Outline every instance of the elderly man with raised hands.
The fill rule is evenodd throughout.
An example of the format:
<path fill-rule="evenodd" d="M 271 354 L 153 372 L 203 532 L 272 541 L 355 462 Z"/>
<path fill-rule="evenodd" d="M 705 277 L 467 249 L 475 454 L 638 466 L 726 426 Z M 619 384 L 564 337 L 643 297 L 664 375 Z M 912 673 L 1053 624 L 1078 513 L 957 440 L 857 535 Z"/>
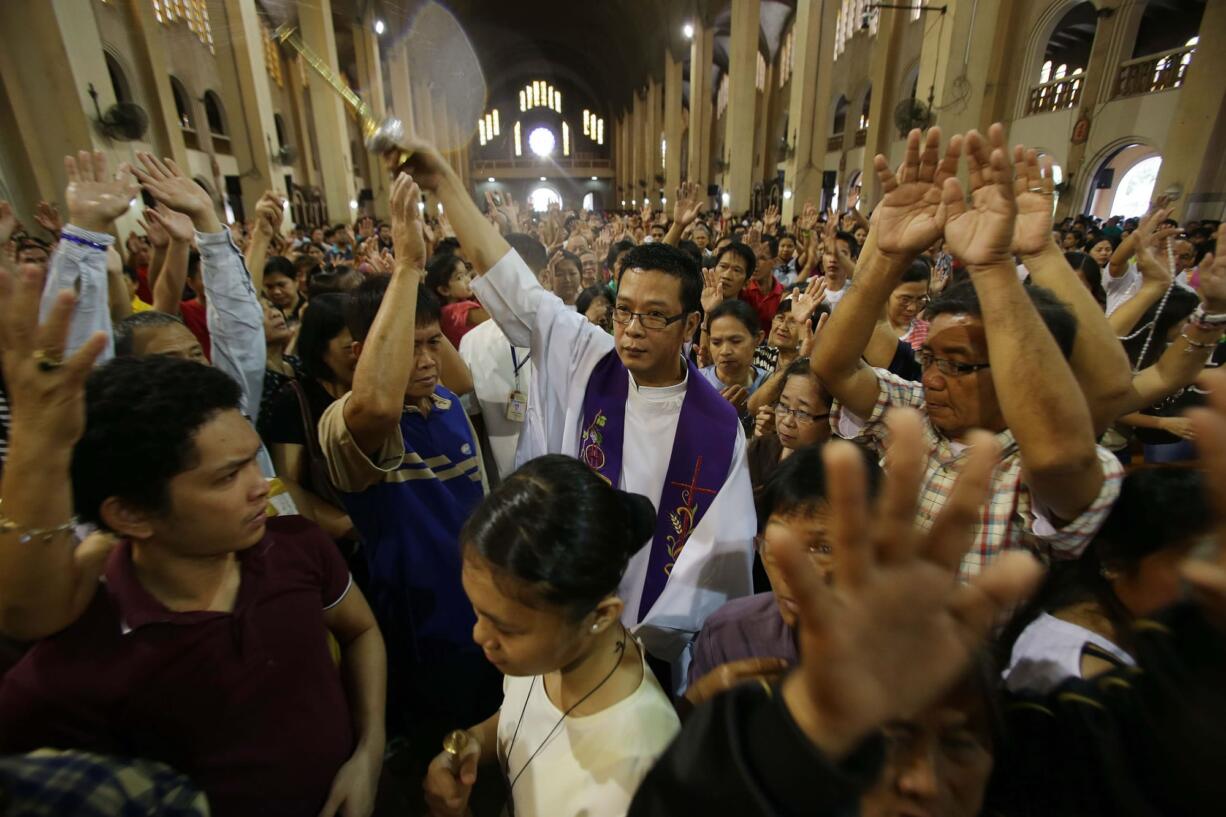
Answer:
<path fill-rule="evenodd" d="M 1119 491 L 1122 467 L 1110 452 L 1096 446 L 1091 410 L 1069 363 L 1078 326 L 1071 310 L 1044 289 L 1022 285 L 1013 262 L 1014 246 L 1030 241 L 1023 233 L 1036 225 L 1019 216 L 1019 199 L 1001 125 L 994 125 L 986 139 L 976 131 L 952 138 L 942 159 L 939 128 L 931 129 L 922 143 L 918 129 L 908 136 L 906 156 L 896 175 L 879 155 L 875 164 L 885 192 L 857 268 L 856 283 L 829 321 L 812 361 L 813 371 L 836 399 L 830 419 L 835 432 L 882 450 L 888 435 L 884 417 L 891 407 L 911 407 L 922 411 L 928 454 L 917 523 L 930 526 L 949 497 L 956 468 L 968 451 L 967 434 L 976 427 L 994 432 L 1001 453 L 988 498 L 976 523 L 974 544 L 961 563 L 960 579 L 975 576 L 1007 550 L 1027 549 L 1047 559 L 1078 556 L 1100 526 Z M 948 249 L 969 268 L 971 281 L 946 291 L 929 305 L 930 334 L 917 355 L 923 368 L 922 383 L 912 383 L 861 363 L 861 356 L 888 296 L 912 261 L 943 234 Z M 955 175 L 964 145 L 972 185 L 969 203 Z"/>

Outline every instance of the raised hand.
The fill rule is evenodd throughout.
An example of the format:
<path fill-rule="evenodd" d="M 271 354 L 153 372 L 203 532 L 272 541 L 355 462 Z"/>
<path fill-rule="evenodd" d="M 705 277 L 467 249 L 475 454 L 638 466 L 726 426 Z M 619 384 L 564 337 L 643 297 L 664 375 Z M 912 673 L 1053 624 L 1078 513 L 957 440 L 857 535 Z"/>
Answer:
<path fill-rule="evenodd" d="M 194 227 L 192 219 L 185 214 L 169 208 L 164 204 L 159 203 L 156 209 L 146 209 L 146 224 L 150 227 L 157 224 L 157 229 L 163 231 L 170 240 L 189 245 L 194 239 Z"/>
<path fill-rule="evenodd" d="M 673 212 L 673 220 L 683 228 L 692 224 L 705 209 L 706 203 L 703 192 L 698 184 L 693 182 L 683 182 L 677 189 Z"/>
<path fill-rule="evenodd" d="M 804 358 L 812 357 L 816 342 L 823 330 L 830 316 L 829 311 L 820 315 L 815 328 L 807 321 L 798 327 L 798 356 Z"/>
<path fill-rule="evenodd" d="M 1226 313 L 1226 224 L 1219 226 L 1216 238 L 1215 252 L 1207 253 L 1198 268 L 1198 276 L 1199 280 L 1198 291 L 1204 303 L 1206 311 L 1210 313 Z"/>
<path fill-rule="evenodd" d="M 63 358 L 76 297 L 70 290 L 59 293 L 45 323 L 38 323 L 40 301 L 45 275 L 35 264 L 23 264 L 18 268 L 16 278 L 0 270 L 0 345 L 5 383 L 11 407 L 12 427 L 41 442 L 69 449 L 83 434 L 85 423 L 85 382 L 95 361 L 106 346 L 106 333 L 95 333 L 68 360 Z"/>
<path fill-rule="evenodd" d="M 185 175 L 171 159 L 160 160 L 150 153 L 137 153 L 141 168 L 131 167 L 131 172 L 151 195 L 167 207 L 190 217 L 196 230 L 207 233 L 220 232 L 223 228 L 215 212 L 212 200 L 207 192 L 193 180 Z"/>
<path fill-rule="evenodd" d="M 436 190 L 451 170 L 446 160 L 435 146 L 413 135 L 406 139 L 404 144 L 385 152 L 382 157 L 385 167 L 394 179 L 401 172 L 411 175 L 422 190 Z"/>
<path fill-rule="evenodd" d="M 152 208 L 146 208 L 143 217 L 138 219 L 138 224 L 143 228 L 152 248 L 163 249 L 169 245 L 170 237 L 166 230 L 156 218 L 156 211 Z"/>
<path fill-rule="evenodd" d="M 819 214 L 817 209 L 811 201 L 806 201 L 804 205 L 801 217 L 799 223 L 801 229 L 807 231 L 813 231 L 818 225 Z"/>
<path fill-rule="evenodd" d="M 722 288 L 718 273 L 712 268 L 702 268 L 703 286 L 700 302 L 705 313 L 709 313 L 724 300 Z"/>
<path fill-rule="evenodd" d="M 653 217 L 653 211 L 650 203 L 646 199 L 641 210 L 641 217 L 642 225 L 646 230 L 650 227 Z"/>
<path fill-rule="evenodd" d="M 426 251 L 422 220 L 418 204 L 421 199 L 420 190 L 412 177 L 402 171 L 393 182 L 390 194 L 394 256 L 397 264 L 420 270 L 424 269 Z"/>
<path fill-rule="evenodd" d="M 1171 209 L 1160 209 L 1149 213 L 1141 219 L 1133 235 L 1133 240 L 1136 251 L 1137 267 L 1144 280 L 1164 288 L 1169 287 L 1173 278 L 1173 271 L 1168 263 L 1164 252 L 1157 251 L 1170 237 L 1179 233 L 1179 228 L 1156 229 L 1158 224 L 1170 215 Z"/>
<path fill-rule="evenodd" d="M 763 219 L 765 230 L 768 234 L 773 234 L 776 230 L 780 220 L 780 213 L 777 205 L 771 205 L 764 210 Z"/>
<path fill-rule="evenodd" d="M 76 157 L 69 155 L 64 157 L 64 165 L 68 183 L 66 194 L 70 223 L 92 232 L 107 232 L 113 221 L 128 210 L 138 188 L 125 178 L 125 165 L 113 176 L 108 173 L 106 156 L 100 151 L 80 151 Z"/>
<path fill-rule="evenodd" d="M 1016 145 L 1013 154 L 1015 174 L 1013 184 L 1017 212 L 1012 241 L 1012 252 L 1017 255 L 1028 256 L 1036 255 L 1053 243 L 1054 182 L 1051 156 L 1045 156 L 1040 164 L 1037 151 Z"/>
<path fill-rule="evenodd" d="M 967 586 L 958 585 L 954 575 L 972 539 L 972 529 L 987 496 L 998 449 L 990 433 L 976 432 L 970 436 L 971 446 L 954 488 L 929 532 L 914 528 L 926 454 L 921 418 L 912 410 L 896 409 L 887 415 L 890 432 L 889 467 L 877 506 L 870 513 L 862 455 L 849 442 L 829 442 L 824 451 L 831 519 L 828 530 L 835 557 L 834 586 L 828 586 L 813 570 L 803 547 L 781 548 L 777 558 L 799 607 L 801 668 L 783 682 L 783 699 L 800 727 L 818 747 L 835 759 L 844 755 L 884 722 L 922 710 L 958 680 L 1001 614 L 1026 597 L 1039 581 L 1043 570 L 1027 551 L 1008 551 Z"/>
<path fill-rule="evenodd" d="M 45 230 L 53 235 L 58 237 L 62 229 L 63 225 L 59 212 L 55 205 L 44 201 L 39 201 L 35 208 L 34 215 L 34 220 Z"/>
<path fill-rule="evenodd" d="M 273 191 L 266 191 L 261 197 L 256 206 L 257 226 L 262 226 L 270 229 L 273 235 L 279 234 L 284 215 L 285 200 Z"/>
<path fill-rule="evenodd" d="M 946 208 L 942 204 L 942 185 L 956 174 L 963 138 L 956 134 L 949 140 L 944 157 L 940 156 L 941 130 L 936 126 L 928 131 L 921 148 L 921 132 L 916 128 L 908 134 L 904 159 L 897 172 L 891 171 L 884 155 L 876 155 L 874 162 L 877 174 L 882 186 L 883 196 L 874 213 L 877 247 L 881 253 L 910 261 L 929 247 L 941 234 L 945 224 Z"/>
<path fill-rule="evenodd" d="M 970 174 L 971 202 L 968 207 L 960 182 L 952 176 L 944 181 L 942 204 L 947 214 L 944 233 L 947 246 L 951 253 L 970 267 L 1012 262 L 1011 251 L 1017 211 L 1012 178 L 1012 167 L 1006 155 L 1004 127 L 997 122 L 990 128 L 987 141 L 974 129 L 967 134 L 965 149 Z"/>
<path fill-rule="evenodd" d="M 508 220 L 511 226 L 511 231 L 519 230 L 520 206 L 515 201 L 512 195 L 508 191 L 503 198 L 503 204 L 500 209 Z"/>
<path fill-rule="evenodd" d="M 824 278 L 811 278 L 803 290 L 798 289 L 792 293 L 792 318 L 799 324 L 808 324 L 812 316 L 820 304 L 825 300 L 827 286 Z"/>

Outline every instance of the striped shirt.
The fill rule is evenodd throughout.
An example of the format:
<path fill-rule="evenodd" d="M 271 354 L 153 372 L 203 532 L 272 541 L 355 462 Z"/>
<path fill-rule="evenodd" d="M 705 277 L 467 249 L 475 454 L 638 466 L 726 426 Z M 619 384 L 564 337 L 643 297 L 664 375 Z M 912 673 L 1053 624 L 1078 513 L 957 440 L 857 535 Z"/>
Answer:
<path fill-rule="evenodd" d="M 1021 456 L 1011 431 L 1006 429 L 995 436 L 1002 453 L 992 477 L 991 493 L 975 527 L 974 543 L 962 561 L 958 578 L 964 581 L 978 574 L 1006 550 L 1027 549 L 1046 562 L 1056 559 L 1072 559 L 1080 555 L 1102 524 L 1118 496 L 1123 473 L 1119 460 L 1107 449 L 1095 447 L 1104 479 L 1097 498 L 1075 519 L 1057 529 L 1044 510 L 1036 504 L 1022 478 Z M 854 416 L 837 401 L 832 405 L 830 419 L 835 434 L 864 443 L 883 456 L 888 433 L 883 419 L 889 407 L 910 407 L 924 414 L 924 437 L 930 451 L 917 513 L 917 525 L 924 530 L 930 529 L 951 493 L 966 446 L 944 436 L 926 418 L 923 384 L 905 380 L 880 369 L 874 369 L 880 388 L 877 401 L 867 421 Z"/>

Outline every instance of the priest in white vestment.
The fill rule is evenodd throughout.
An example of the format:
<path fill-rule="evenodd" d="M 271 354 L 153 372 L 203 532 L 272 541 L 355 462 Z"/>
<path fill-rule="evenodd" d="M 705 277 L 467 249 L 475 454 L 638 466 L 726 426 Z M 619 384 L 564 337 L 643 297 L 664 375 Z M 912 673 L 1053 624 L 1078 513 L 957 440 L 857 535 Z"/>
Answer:
<path fill-rule="evenodd" d="M 633 556 L 618 591 L 625 604 L 624 620 L 656 658 L 671 662 L 677 689 L 683 685 L 690 646 L 708 616 L 730 599 L 752 593 L 752 539 L 757 527 L 743 433 L 734 411 L 682 356 L 682 347 L 700 323 L 701 277 L 691 258 L 672 247 L 657 244 L 640 247 L 628 254 L 614 312 L 616 334 L 610 335 L 546 290 L 473 202 L 460 179 L 432 147 L 417 144 L 405 167 L 423 187 L 435 191 L 465 252 L 482 274 L 472 288 L 512 345 L 529 348 L 534 369 L 516 463 L 551 452 L 581 457 L 620 488 L 647 496 L 660 513 L 658 533 Z"/>

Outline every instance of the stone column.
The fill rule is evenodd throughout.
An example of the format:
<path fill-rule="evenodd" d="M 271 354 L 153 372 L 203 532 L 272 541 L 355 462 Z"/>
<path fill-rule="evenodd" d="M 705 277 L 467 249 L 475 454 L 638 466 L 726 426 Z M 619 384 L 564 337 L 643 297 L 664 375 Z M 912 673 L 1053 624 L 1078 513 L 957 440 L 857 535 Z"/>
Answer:
<path fill-rule="evenodd" d="M 663 86 L 652 77 L 648 84 L 648 148 L 651 161 L 647 182 L 649 198 L 656 207 L 660 206 L 662 183 L 659 179 L 663 174 L 663 155 L 661 150 L 663 135 Z"/>
<path fill-rule="evenodd" d="M 102 149 L 110 155 L 112 169 L 121 157 L 108 149 L 107 141 L 93 125 L 94 104 L 87 91 L 93 83 L 102 112 L 116 102 L 106 67 L 103 48 L 90 3 L 85 0 L 54 0 L 34 3 L 0 3 L 0 31 L 6 32 L 4 47 L 0 49 L 0 80 L 13 116 L 0 118 L 0 143 L 6 147 L 0 160 L 18 218 L 32 225 L 32 207 L 40 198 L 59 203 L 60 212 L 66 216 L 67 211 L 63 198 L 67 181 L 61 158 L 80 149 Z"/>
<path fill-rule="evenodd" d="M 637 89 L 634 94 L 630 120 L 629 136 L 631 155 L 631 177 L 627 199 L 633 202 L 628 206 L 636 208 L 641 207 L 642 189 L 641 183 L 645 178 L 646 161 L 644 149 L 643 130 L 643 116 L 644 102 Z"/>
<path fill-rule="evenodd" d="M 130 6 L 134 37 L 135 54 L 154 94 L 149 115 L 152 140 L 160 155 L 171 157 L 183 170 L 189 167 L 186 146 L 170 81 L 171 70 L 158 23 L 151 3 L 137 2 Z"/>
<path fill-rule="evenodd" d="M 1200 42 L 1187 68 L 1174 119 L 1170 127 L 1154 192 L 1155 197 L 1177 184 L 1181 194 L 1174 204 L 1177 218 L 1183 221 L 1193 218 L 1221 218 L 1226 195 L 1226 174 L 1222 170 L 1223 148 L 1226 144 L 1226 84 L 1221 80 L 1226 74 L 1226 49 L 1218 49 L 1214 38 L 1226 29 L 1226 0 L 1208 0 L 1200 25 Z"/>
<path fill-rule="evenodd" d="M 785 187 L 793 191 L 792 198 L 783 200 L 782 223 L 790 223 L 795 211 L 807 200 L 820 205 L 822 170 L 826 148 L 826 121 L 828 117 L 831 77 L 832 71 L 818 68 L 832 64 L 834 17 L 827 14 L 827 7 L 833 8 L 835 4 L 814 0 L 798 0 L 793 39 L 793 71 L 790 89 L 788 139 L 793 148 L 793 155 L 787 162 L 785 173 Z"/>
<path fill-rule="evenodd" d="M 387 115 L 382 74 L 380 42 L 374 30 L 375 13 L 369 8 L 360 23 L 354 25 L 352 29 L 360 97 L 369 104 L 376 120 L 381 120 Z M 373 196 L 373 206 L 376 217 L 383 220 L 390 219 L 389 182 L 381 158 L 378 154 L 367 151 L 369 174 L 368 180 Z"/>
<path fill-rule="evenodd" d="M 1016 36 L 1008 30 L 1016 0 L 981 3 L 974 0 L 948 0 L 948 9 L 943 26 L 936 18 L 937 12 L 927 12 L 918 78 L 918 94 L 925 100 L 929 88 L 933 87 L 935 121 L 946 135 L 965 132 L 975 127 L 984 132 L 998 113 L 994 91 L 1016 67 L 997 57 L 1002 37 Z M 848 121 L 858 116 L 858 111 L 849 110 Z"/>
<path fill-rule="evenodd" d="M 764 91 L 755 93 L 755 102 L 756 114 L 754 132 L 754 160 L 752 174 L 752 183 L 764 182 L 773 175 L 773 164 L 770 160 L 775 155 L 770 137 L 774 112 L 772 107 L 773 87 L 775 79 L 774 66 L 768 62 L 766 69 Z"/>
<path fill-rule="evenodd" d="M 319 149 L 320 183 L 331 221 L 335 223 L 350 223 L 354 214 L 349 203 L 356 198 L 352 171 L 353 165 L 344 105 L 340 96 L 315 71 L 308 71 L 308 86 L 314 130 Z M 299 24 L 303 42 L 316 53 L 331 71 L 338 73 L 335 37 L 332 20 L 331 0 L 318 0 L 298 7 Z M 226 0 L 227 3 L 243 2 L 252 4 L 254 16 L 254 0 Z"/>
<path fill-rule="evenodd" d="M 690 53 L 690 77 L 689 96 L 690 108 L 687 163 L 686 176 L 689 181 L 696 182 L 705 187 L 710 183 L 712 112 L 712 101 L 711 88 L 713 49 L 713 31 L 702 21 L 697 20 L 693 23 L 694 33 Z"/>
<path fill-rule="evenodd" d="M 668 197 L 674 197 L 681 180 L 682 172 L 682 86 L 683 78 L 681 62 L 673 56 L 671 50 L 666 48 L 665 56 L 664 109 L 664 127 L 667 149 L 664 157 L 665 167 L 665 188 Z"/>
<path fill-rule="evenodd" d="M 286 84 L 291 105 L 291 114 L 294 120 L 296 133 L 300 136 L 298 164 L 303 173 L 298 178 L 298 185 L 312 187 L 319 185 L 319 175 L 317 163 L 318 149 L 313 143 L 315 136 L 309 122 L 307 96 L 309 92 L 300 81 L 304 70 L 310 70 L 301 64 L 301 57 L 291 51 L 287 56 Z"/>
<path fill-rule="evenodd" d="M 749 209 L 753 178 L 755 107 L 756 95 L 755 78 L 759 39 L 760 0 L 732 0 L 731 44 L 726 144 L 730 160 L 728 179 L 729 205 L 734 213 L 741 213 Z"/>
<path fill-rule="evenodd" d="M 414 132 L 415 123 L 410 65 L 406 48 L 402 42 L 389 50 L 388 58 L 389 80 L 392 102 L 392 111 L 404 124 L 408 132 Z"/>
<path fill-rule="evenodd" d="M 875 169 L 874 158 L 879 153 L 888 157 L 895 132 L 893 111 L 897 101 L 898 55 L 907 18 L 905 10 L 881 9 L 876 43 L 873 49 L 870 73 L 872 95 L 869 112 L 869 124 L 861 170 L 861 212 L 868 213 L 879 199 L 881 192 Z"/>

